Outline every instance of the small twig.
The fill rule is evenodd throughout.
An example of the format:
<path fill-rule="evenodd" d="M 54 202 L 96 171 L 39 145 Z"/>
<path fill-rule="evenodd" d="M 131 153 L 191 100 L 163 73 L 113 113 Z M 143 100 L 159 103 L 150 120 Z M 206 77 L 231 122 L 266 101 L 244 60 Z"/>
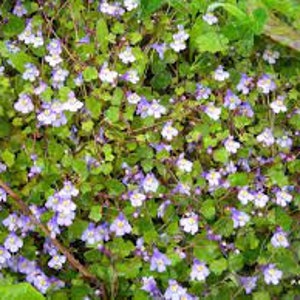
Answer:
<path fill-rule="evenodd" d="M 51 233 L 46 226 L 39 221 L 19 195 L 17 194 L 8 186 L 0 179 L 0 187 L 4 189 L 7 194 L 12 198 L 23 214 L 27 215 L 34 224 L 48 237 L 56 248 L 64 255 L 65 255 L 71 266 L 77 270 L 78 270 L 81 275 L 93 283 L 101 287 L 101 291 L 102 293 L 103 299 L 107 299 L 106 292 L 103 284 L 99 284 L 97 278 L 92 274 L 89 271 L 85 266 L 81 264 L 65 246 L 63 246 L 59 240 L 51 237 Z"/>

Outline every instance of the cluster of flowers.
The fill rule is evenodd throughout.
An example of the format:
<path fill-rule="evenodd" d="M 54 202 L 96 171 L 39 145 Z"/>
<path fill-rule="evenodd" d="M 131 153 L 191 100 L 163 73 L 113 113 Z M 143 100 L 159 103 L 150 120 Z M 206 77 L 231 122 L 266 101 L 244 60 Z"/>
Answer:
<path fill-rule="evenodd" d="M 3 226 L 7 229 L 9 233 L 4 242 L 0 247 L 0 269 L 7 268 L 15 272 L 25 275 L 25 280 L 34 285 L 37 289 L 43 293 L 46 293 L 48 289 L 58 289 L 64 287 L 64 283 L 55 277 L 48 277 L 37 264 L 37 261 L 31 261 L 19 254 L 19 252 L 22 248 L 24 244 L 23 240 L 32 232 L 35 230 L 35 225 L 29 216 L 15 213 L 10 213 L 2 222 Z M 58 253 L 57 249 L 52 245 L 50 241 L 46 240 L 45 245 L 44 243 L 45 252 L 52 256 L 48 263 L 49 268 L 60 269 L 66 261 L 66 257 Z M 30 207 L 31 212 L 38 221 L 45 210 L 44 208 L 40 208 L 32 204 Z M 0 202 L 6 202 L 7 198 L 6 192 L 2 189 L 0 189 Z M 39 253 L 37 250 L 37 256 Z"/>

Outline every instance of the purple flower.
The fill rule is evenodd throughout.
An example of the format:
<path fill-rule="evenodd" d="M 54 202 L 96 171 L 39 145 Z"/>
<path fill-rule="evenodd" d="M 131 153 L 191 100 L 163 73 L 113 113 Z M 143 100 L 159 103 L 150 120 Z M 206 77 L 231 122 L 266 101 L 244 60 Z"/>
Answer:
<path fill-rule="evenodd" d="M 68 211 L 64 212 L 61 212 L 57 213 L 57 221 L 58 225 L 63 226 L 70 226 L 75 218 L 75 212 L 73 211 Z"/>
<path fill-rule="evenodd" d="M 0 246 L 0 270 L 1 268 L 1 267 L 5 265 L 7 261 L 11 258 L 11 254 L 2 246 Z"/>
<path fill-rule="evenodd" d="M 129 199 L 131 203 L 132 206 L 134 207 L 138 207 L 142 206 L 143 202 L 146 200 L 146 196 L 138 191 L 139 190 L 135 190 L 130 192 L 129 193 Z"/>
<path fill-rule="evenodd" d="M 160 59 L 163 60 L 164 58 L 164 54 L 167 49 L 167 47 L 166 43 L 163 43 L 161 44 L 156 43 L 152 45 L 152 48 L 156 50 L 158 54 Z"/>
<path fill-rule="evenodd" d="M 163 202 L 159 207 L 157 211 L 157 216 L 158 218 L 162 218 L 164 215 L 167 208 L 171 203 L 171 201 L 169 200 L 167 200 Z"/>
<path fill-rule="evenodd" d="M 139 80 L 138 72 L 135 70 L 131 70 L 127 71 L 124 75 L 123 74 L 121 78 L 124 80 L 133 84 L 137 84 Z"/>
<path fill-rule="evenodd" d="M 59 255 L 57 254 L 53 256 L 48 263 L 48 266 L 51 268 L 58 270 L 62 268 L 62 266 L 66 261 L 66 257 L 63 255 Z"/>
<path fill-rule="evenodd" d="M 238 113 L 241 115 L 246 116 L 250 118 L 252 118 L 254 115 L 254 113 L 251 106 L 248 102 L 243 102 L 238 108 Z"/>
<path fill-rule="evenodd" d="M 1 188 L 0 189 L 0 202 L 6 202 L 7 198 L 7 194 L 5 190 Z"/>
<path fill-rule="evenodd" d="M 275 203 L 283 207 L 285 207 L 291 202 L 293 198 L 292 195 L 291 195 L 284 190 L 281 190 L 276 192 L 276 196 Z"/>
<path fill-rule="evenodd" d="M 185 41 L 190 37 L 184 29 L 182 25 L 178 25 L 178 31 L 177 33 L 173 35 L 173 42 L 170 43 L 170 47 L 176 52 L 179 52 L 185 49 L 186 47 Z"/>
<path fill-rule="evenodd" d="M 153 276 L 149 276 L 151 277 L 144 277 L 142 278 L 143 282 L 143 286 L 140 288 L 143 290 L 149 293 L 150 293 L 151 296 L 156 297 L 154 296 L 159 296 L 161 293 L 157 287 L 157 285 L 155 279 L 154 280 Z"/>
<path fill-rule="evenodd" d="M 63 198 L 69 198 L 78 196 L 79 192 L 77 188 L 73 185 L 71 181 L 65 181 L 64 184 L 63 188 L 59 191 L 59 195 Z"/>
<path fill-rule="evenodd" d="M 229 110 L 233 110 L 237 108 L 241 103 L 241 101 L 232 91 L 228 89 L 226 93 L 226 95 L 224 99 L 224 107 L 228 108 Z"/>
<path fill-rule="evenodd" d="M 190 196 L 191 192 L 190 194 L 191 187 L 188 184 L 180 182 L 176 185 L 176 186 L 172 191 L 172 193 L 179 193 L 185 195 Z"/>
<path fill-rule="evenodd" d="M 258 89 L 259 87 L 264 94 L 268 94 L 276 89 L 276 85 L 274 81 L 272 81 L 271 77 L 269 75 L 265 74 L 264 75 L 260 77 L 257 83 Z"/>
<path fill-rule="evenodd" d="M 28 275 L 29 274 L 33 273 L 37 268 L 36 263 L 35 261 L 31 261 L 26 258 L 22 256 L 20 256 L 17 263 L 18 270 L 20 273 Z"/>
<path fill-rule="evenodd" d="M 118 216 L 111 225 L 110 227 L 110 231 L 114 232 L 116 236 L 122 236 L 126 234 L 127 232 L 128 234 L 132 231 L 132 227 L 131 226 L 125 217 L 123 213 L 120 213 Z"/>
<path fill-rule="evenodd" d="M 40 73 L 36 66 L 30 63 L 26 63 L 28 64 L 25 64 L 25 71 L 22 76 L 23 79 L 25 80 L 29 80 L 30 82 L 34 82 L 39 75 Z"/>
<path fill-rule="evenodd" d="M 22 248 L 23 244 L 22 238 L 21 240 L 15 233 L 10 233 L 5 240 L 4 245 L 4 247 L 12 253 L 14 253 L 18 252 L 19 249 Z"/>
<path fill-rule="evenodd" d="M 270 264 L 263 268 L 263 272 L 264 278 L 265 283 L 269 285 L 269 284 L 278 285 L 281 278 L 282 278 L 283 274 L 283 273 L 281 270 L 277 269 L 276 268 L 275 264 Z"/>
<path fill-rule="evenodd" d="M 196 259 L 194 259 L 194 262 L 192 268 L 191 275 L 190 273 L 191 280 L 203 281 L 209 276 L 210 272 L 205 263 L 200 261 Z"/>
<path fill-rule="evenodd" d="M 244 212 L 238 210 L 234 208 L 231 209 L 232 219 L 234 223 L 234 228 L 242 227 L 246 225 L 250 220 L 250 219 L 249 215 Z"/>
<path fill-rule="evenodd" d="M 155 248 L 153 252 L 153 254 L 150 261 L 151 264 L 150 269 L 152 271 L 163 272 L 166 270 L 166 266 L 171 265 L 171 261 L 168 259 L 166 255 L 162 253 L 156 248 Z"/>
<path fill-rule="evenodd" d="M 275 140 L 271 129 L 267 128 L 262 132 L 262 133 L 258 135 L 256 139 L 257 139 L 258 142 L 263 144 L 263 146 L 268 147 L 269 147 L 274 144 Z"/>
<path fill-rule="evenodd" d="M 252 89 L 254 85 L 253 83 L 253 79 L 252 77 L 248 77 L 246 74 L 242 74 L 240 81 L 237 86 L 236 89 L 241 92 L 245 95 L 249 94 L 250 90 L 251 89 Z"/>
<path fill-rule="evenodd" d="M 159 182 L 158 181 L 153 173 L 150 173 L 146 175 L 146 176 L 142 181 L 142 186 L 145 192 L 156 192 L 159 186 Z"/>
<path fill-rule="evenodd" d="M 18 0 L 15 5 L 13 10 L 13 14 L 19 17 L 21 17 L 26 14 L 27 14 L 27 10 L 26 9 L 21 2 L 21 1 Z"/>
<path fill-rule="evenodd" d="M 214 24 L 218 23 L 218 19 L 212 12 L 208 12 L 204 15 L 203 15 L 202 19 L 207 23 L 210 25 L 214 25 Z"/>
<path fill-rule="evenodd" d="M 178 300 L 182 299 L 183 295 L 184 297 L 186 293 L 186 289 L 179 285 L 176 280 L 170 279 L 169 281 L 169 285 L 164 295 L 164 299 L 169 300 Z"/>
<path fill-rule="evenodd" d="M 240 278 L 241 284 L 242 284 L 244 289 L 245 289 L 246 294 L 250 294 L 252 291 L 252 290 L 256 288 L 256 285 L 258 278 L 257 276 L 253 276 L 251 277 L 242 277 Z"/>
<path fill-rule="evenodd" d="M 276 232 L 274 234 L 271 239 L 271 244 L 276 248 L 282 247 L 285 248 L 289 247 L 289 243 L 287 237 L 288 234 L 281 229 L 282 228 L 277 228 Z"/>
<path fill-rule="evenodd" d="M 59 226 L 57 222 L 57 216 L 52 217 L 47 223 L 47 226 L 51 233 L 51 237 L 54 238 L 61 233 L 60 227 Z"/>
<path fill-rule="evenodd" d="M 16 231 L 18 228 L 19 221 L 19 217 L 16 213 L 12 213 L 6 218 L 2 221 L 2 224 L 10 231 Z"/>
<path fill-rule="evenodd" d="M 52 39 L 47 46 L 47 49 L 51 55 L 60 55 L 62 51 L 61 42 L 57 39 Z"/>
<path fill-rule="evenodd" d="M 187 213 L 185 217 L 180 219 L 180 224 L 185 232 L 190 233 L 193 235 L 198 231 L 198 215 L 192 212 L 193 213 Z"/>
<path fill-rule="evenodd" d="M 88 227 L 83 233 L 81 237 L 82 240 L 91 245 L 96 244 L 104 240 L 106 241 L 109 240 L 109 236 L 108 225 L 107 223 L 103 223 L 102 225 L 96 227 L 94 223 L 90 223 L 88 226 Z"/>
<path fill-rule="evenodd" d="M 40 274 L 40 275 L 34 277 L 33 284 L 41 293 L 45 294 L 50 287 L 51 285 L 51 283 L 48 278 L 44 274 Z"/>
<path fill-rule="evenodd" d="M 205 99 L 205 100 L 209 98 L 211 94 L 211 89 L 202 85 L 203 84 L 197 84 L 196 95 L 196 99 L 199 100 Z"/>
<path fill-rule="evenodd" d="M 125 12 L 125 11 L 120 5 L 120 3 L 107 3 L 106 0 L 105 0 L 100 4 L 99 9 L 102 13 L 115 17 L 119 17 L 122 16 Z"/>

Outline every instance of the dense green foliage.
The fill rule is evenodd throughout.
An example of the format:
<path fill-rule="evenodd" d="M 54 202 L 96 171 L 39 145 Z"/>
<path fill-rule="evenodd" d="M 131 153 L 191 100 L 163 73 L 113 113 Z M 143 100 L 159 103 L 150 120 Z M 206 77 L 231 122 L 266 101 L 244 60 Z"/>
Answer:
<path fill-rule="evenodd" d="M 32 300 L 135 299 L 217 299 L 291 300 L 300 295 L 300 195 L 299 177 L 300 129 L 300 4 L 298 0 L 243 0 L 239 1 L 171 0 L 109 1 L 108 8 L 103 0 L 4 1 L 0 5 L 0 248 L 0 300 L 13 299 Z M 248 293 L 244 278 L 255 278 L 255 283 Z M 158 286 L 152 289 L 146 286 L 151 275 Z M 166 256 L 155 266 L 156 251 Z M 167 295 L 176 279 L 173 298 Z M 193 276 L 191 272 L 198 263 L 202 264 Z M 56 249 L 51 242 L 50 238 L 63 247 Z M 15 197 L 12 191 L 20 195 L 25 206 Z M 246 73 L 248 82 L 242 81 Z"/>

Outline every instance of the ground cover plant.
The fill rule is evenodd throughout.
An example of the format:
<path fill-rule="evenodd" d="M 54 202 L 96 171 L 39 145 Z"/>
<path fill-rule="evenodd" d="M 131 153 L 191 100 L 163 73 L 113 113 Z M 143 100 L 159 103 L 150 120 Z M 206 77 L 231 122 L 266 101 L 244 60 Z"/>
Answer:
<path fill-rule="evenodd" d="M 0 300 L 11 299 L 34 300 L 143 299 L 252 299 L 257 300 L 278 299 L 291 300 L 300 295 L 299 169 L 300 111 L 300 3 L 296 0 L 248 0 L 219 2 L 204 0 L 122 0 L 110 1 L 84 0 L 48 1 L 38 0 L 10 1 L 2 0 L 0 6 L 0 293 Z"/>

